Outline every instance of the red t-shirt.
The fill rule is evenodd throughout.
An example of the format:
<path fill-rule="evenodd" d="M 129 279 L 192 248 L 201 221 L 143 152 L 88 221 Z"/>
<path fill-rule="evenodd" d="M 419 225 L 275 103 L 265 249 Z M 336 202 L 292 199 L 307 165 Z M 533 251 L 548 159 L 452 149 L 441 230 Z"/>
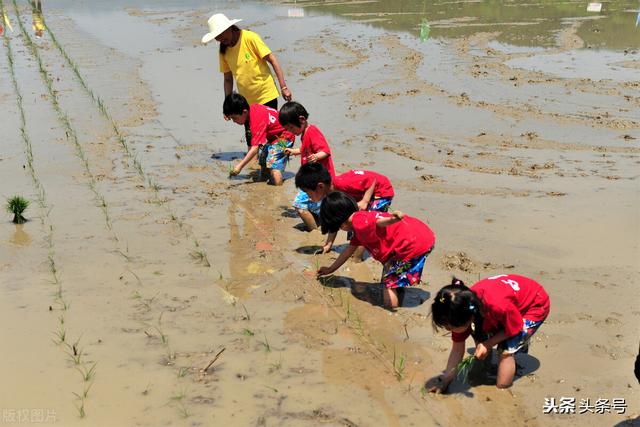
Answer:
<path fill-rule="evenodd" d="M 301 145 L 300 149 L 301 157 L 301 165 L 308 163 L 307 158 L 309 155 L 317 153 L 321 151 L 327 153 L 328 157 L 318 162 L 324 166 L 329 172 L 332 177 L 336 176 L 332 160 L 331 150 L 324 136 L 316 126 L 312 125 L 308 125 L 301 137 Z"/>
<path fill-rule="evenodd" d="M 385 176 L 375 172 L 363 170 L 351 170 L 338 176 L 333 179 L 333 186 L 335 190 L 343 192 L 351 196 L 357 201 L 361 200 L 366 192 L 375 180 L 376 184 L 373 197 L 376 198 L 391 198 L 395 195 L 390 180 Z"/>
<path fill-rule="evenodd" d="M 374 211 L 358 211 L 352 215 L 353 236 L 349 245 L 358 246 L 364 246 L 369 252 L 373 258 L 383 263 L 391 259 L 401 261 L 407 261 L 426 253 L 435 245 L 435 235 L 429 227 L 419 220 L 405 215 L 402 220 L 386 227 L 377 227 L 376 218 L 393 216 L 391 214 Z"/>
<path fill-rule="evenodd" d="M 295 136 L 284 129 L 280 124 L 278 120 L 278 113 L 275 109 L 259 104 L 254 104 L 250 106 L 249 115 L 249 125 L 251 133 L 251 146 L 259 146 L 267 143 L 271 144 L 281 138 L 291 141 L 295 140 Z"/>
<path fill-rule="evenodd" d="M 523 330 L 523 318 L 532 321 L 543 321 L 550 312 L 550 299 L 542 286 L 533 280 L 523 276 L 509 274 L 495 276 L 483 279 L 475 284 L 470 288 L 482 302 L 484 309 L 483 332 L 494 334 L 504 330 L 507 337 L 513 337 Z M 452 333 L 452 340 L 456 342 L 464 341 L 471 333 L 470 329 L 462 333 Z"/>

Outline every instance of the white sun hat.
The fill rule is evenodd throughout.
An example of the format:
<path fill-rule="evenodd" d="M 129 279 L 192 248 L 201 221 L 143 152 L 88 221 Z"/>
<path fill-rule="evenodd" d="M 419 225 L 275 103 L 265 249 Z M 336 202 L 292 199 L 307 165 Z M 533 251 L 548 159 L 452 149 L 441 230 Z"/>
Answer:
<path fill-rule="evenodd" d="M 206 34 L 202 37 L 202 43 L 207 43 L 213 40 L 222 33 L 230 27 L 235 24 L 243 20 L 237 19 L 230 20 L 223 14 L 219 13 L 211 16 L 207 22 L 209 27 L 210 32 Z"/>

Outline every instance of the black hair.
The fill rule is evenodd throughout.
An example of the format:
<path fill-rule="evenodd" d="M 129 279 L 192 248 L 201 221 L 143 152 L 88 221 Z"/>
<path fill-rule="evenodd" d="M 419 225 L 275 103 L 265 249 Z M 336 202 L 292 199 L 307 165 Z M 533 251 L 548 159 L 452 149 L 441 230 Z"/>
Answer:
<path fill-rule="evenodd" d="M 249 110 L 249 105 L 245 97 L 235 92 L 233 92 L 226 96 L 223 103 L 223 113 L 225 116 L 236 115 L 242 114 L 244 110 Z"/>
<path fill-rule="evenodd" d="M 321 205 L 320 214 L 321 230 L 323 235 L 329 232 L 333 233 L 337 232 L 342 224 L 348 220 L 351 215 L 359 210 L 356 201 L 350 196 L 337 190 L 328 194 L 323 200 Z"/>
<path fill-rule="evenodd" d="M 315 162 L 313 163 L 307 163 L 301 166 L 295 177 L 295 184 L 297 188 L 305 190 L 307 189 L 315 191 L 319 183 L 323 183 L 327 186 L 331 184 L 332 180 L 330 173 L 322 164 Z"/>
<path fill-rule="evenodd" d="M 436 295 L 431 307 L 432 319 L 433 326 L 436 331 L 440 328 L 447 327 L 462 327 L 470 321 L 474 321 L 471 334 L 475 340 L 480 342 L 486 339 L 485 335 L 482 329 L 483 319 L 483 305 L 480 299 L 459 279 L 453 277 L 450 285 L 443 287 Z"/>
<path fill-rule="evenodd" d="M 220 54 L 224 54 L 225 53 L 227 48 L 230 47 L 222 43 L 220 43 L 219 50 Z M 240 31 L 242 30 L 238 27 L 239 26 L 233 25 L 229 28 L 231 28 L 233 32 Z"/>
<path fill-rule="evenodd" d="M 294 101 L 291 101 L 284 103 L 279 112 L 279 122 L 282 126 L 289 125 L 293 125 L 299 127 L 301 126 L 300 117 L 301 116 L 308 120 L 309 115 L 306 109 L 299 103 Z"/>

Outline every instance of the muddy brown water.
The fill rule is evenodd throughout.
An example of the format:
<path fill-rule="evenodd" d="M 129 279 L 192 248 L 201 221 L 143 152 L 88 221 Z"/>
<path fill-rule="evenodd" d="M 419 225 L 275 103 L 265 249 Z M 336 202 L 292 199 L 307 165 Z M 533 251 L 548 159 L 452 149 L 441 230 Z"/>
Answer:
<path fill-rule="evenodd" d="M 471 425 L 487 422 L 518 425 L 610 425 L 638 418 L 638 387 L 631 370 L 638 343 L 638 155 L 640 151 L 637 2 L 606 2 L 600 14 L 587 13 L 584 2 L 299 2 L 288 4 L 233 2 L 42 2 L 49 33 L 35 39 L 28 3 L 1 0 L 14 29 L 3 39 L 0 86 L 2 149 L 0 153 L 0 195 L 21 194 L 31 200 L 27 223 L 16 227 L 7 213 L 0 227 L 0 256 L 2 341 L 0 406 L 3 424 L 113 425 L 338 425 Z M 404 307 L 393 313 L 367 302 L 382 268 L 372 260 L 344 265 L 336 279 L 322 286 L 312 276 L 316 263 L 327 264 L 337 253 L 314 257 L 309 250 L 324 241 L 320 234 L 299 232 L 289 207 L 296 191 L 290 178 L 282 189 L 251 182 L 247 173 L 228 181 L 229 162 L 243 154 L 242 129 L 221 118 L 222 85 L 214 46 L 199 46 L 208 15 L 221 10 L 259 32 L 278 55 L 295 98 L 305 105 L 333 148 L 337 170 L 369 168 L 388 175 L 396 187 L 395 207 L 429 222 L 439 238 L 420 285 Z M 552 296 L 552 314 L 537 334 L 528 356 L 519 357 L 519 376 L 510 391 L 455 383 L 447 396 L 423 395 L 421 386 L 445 367 L 450 338 L 432 330 L 429 315 L 430 297 L 454 275 L 472 283 L 480 277 L 514 271 L 540 280 Z M 626 413 L 542 414 L 545 398 L 583 400 L 626 399 Z M 419 40 L 422 19 L 432 26 L 428 40 Z M 86 89 L 58 48 L 72 59 Z"/>

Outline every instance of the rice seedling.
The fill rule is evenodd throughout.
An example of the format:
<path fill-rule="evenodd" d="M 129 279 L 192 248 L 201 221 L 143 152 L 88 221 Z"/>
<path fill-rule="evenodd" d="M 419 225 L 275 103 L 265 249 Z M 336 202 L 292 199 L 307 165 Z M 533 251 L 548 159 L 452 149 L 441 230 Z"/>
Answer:
<path fill-rule="evenodd" d="M 7 200 L 6 209 L 8 212 L 14 215 L 13 219 L 13 223 L 18 224 L 24 224 L 27 220 L 23 215 L 24 211 L 26 210 L 30 203 L 28 200 L 16 194 Z"/>
<path fill-rule="evenodd" d="M 53 341 L 58 345 L 66 342 L 66 331 L 64 327 L 62 326 L 58 326 L 60 327 L 56 330 L 54 334 L 57 339 Z"/>
<path fill-rule="evenodd" d="M 278 389 L 274 387 L 266 385 L 264 385 L 265 387 L 269 389 L 275 393 L 278 393 Z"/>
<path fill-rule="evenodd" d="M 248 337 L 252 337 L 256 334 L 254 332 L 249 329 L 244 328 L 242 334 L 243 332 L 243 335 Z"/>
<path fill-rule="evenodd" d="M 470 355 L 459 362 L 455 369 L 459 378 L 463 383 L 467 383 L 468 377 L 470 371 L 472 366 L 476 359 L 474 355 Z"/>
<path fill-rule="evenodd" d="M 86 383 L 85 387 L 83 388 L 83 392 L 80 394 L 73 392 L 71 393 L 79 400 L 86 399 L 88 396 L 88 394 L 93 384 L 92 382 L 90 383 Z"/>
<path fill-rule="evenodd" d="M 397 359 L 396 350 L 394 346 L 393 357 L 393 366 L 395 375 L 398 381 L 400 381 L 403 379 L 405 372 L 405 363 L 406 361 L 404 356 L 402 355 L 398 358 Z"/>
<path fill-rule="evenodd" d="M 270 366 L 269 371 L 271 373 L 281 370 L 282 366 L 282 357 L 281 355 L 277 363 L 272 363 L 268 366 Z"/>
<path fill-rule="evenodd" d="M 186 397 L 186 392 L 184 389 L 171 396 L 171 400 L 176 401 L 180 401 Z"/>
<path fill-rule="evenodd" d="M 91 381 L 94 378 L 95 374 L 95 370 L 97 363 L 98 362 L 94 362 L 89 369 L 87 367 L 83 365 L 79 367 L 75 367 L 80 373 L 84 382 L 87 383 Z"/>
<path fill-rule="evenodd" d="M 200 263 L 207 267 L 210 267 L 211 265 L 208 259 L 206 252 L 202 249 L 198 249 L 191 252 L 191 257 L 196 260 Z"/>
<path fill-rule="evenodd" d="M 86 417 L 86 413 L 84 407 L 85 403 L 85 399 L 83 397 L 79 399 L 79 403 L 74 403 L 74 405 L 76 408 L 78 412 L 80 418 L 83 419 Z"/>
<path fill-rule="evenodd" d="M 186 407 L 181 401 L 177 406 L 178 408 L 179 413 L 181 417 L 186 419 L 186 418 L 190 417 L 191 414 Z"/>
<path fill-rule="evenodd" d="M 189 372 L 189 368 L 187 367 L 180 367 L 177 373 L 177 378 L 182 378 L 186 376 Z"/>
<path fill-rule="evenodd" d="M 248 311 L 245 305 L 243 304 L 241 304 L 242 307 L 245 313 L 245 316 L 241 319 L 249 321 L 251 320 L 251 316 L 250 316 Z"/>
<path fill-rule="evenodd" d="M 266 336 L 266 335 L 263 334 L 264 338 L 264 341 L 261 341 L 261 343 L 265 351 L 265 352 L 270 353 L 271 351 L 271 347 Z"/>

